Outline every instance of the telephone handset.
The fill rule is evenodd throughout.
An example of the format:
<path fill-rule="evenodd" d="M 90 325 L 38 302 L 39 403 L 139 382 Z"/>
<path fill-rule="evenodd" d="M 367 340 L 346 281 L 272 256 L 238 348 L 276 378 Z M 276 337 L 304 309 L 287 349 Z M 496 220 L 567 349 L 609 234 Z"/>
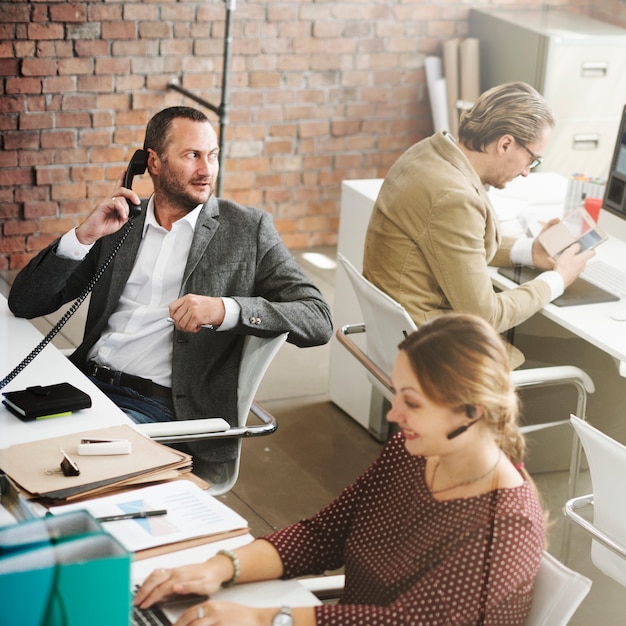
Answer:
<path fill-rule="evenodd" d="M 14 378 L 45 348 L 72 316 L 86 298 L 112 261 L 132 228 L 133 223 L 130 219 L 125 225 L 119 237 L 110 253 L 100 266 L 83 291 L 57 323 L 32 351 L 6 376 L 0 382 L 0 390 L 4 387 Z M 143 150 L 136 150 L 128 166 L 124 179 L 124 187 L 130 189 L 135 175 L 143 174 L 147 167 L 147 152 Z M 129 200 L 129 215 L 132 219 L 141 213 L 141 205 L 134 205 Z"/>
<path fill-rule="evenodd" d="M 128 189 L 132 189 L 132 183 L 135 175 L 141 175 L 146 171 L 147 165 L 147 151 L 140 149 L 135 151 L 128 165 L 125 176 L 123 186 Z M 141 211 L 141 204 L 135 205 L 129 201 L 129 215 L 131 219 L 139 215 Z"/>

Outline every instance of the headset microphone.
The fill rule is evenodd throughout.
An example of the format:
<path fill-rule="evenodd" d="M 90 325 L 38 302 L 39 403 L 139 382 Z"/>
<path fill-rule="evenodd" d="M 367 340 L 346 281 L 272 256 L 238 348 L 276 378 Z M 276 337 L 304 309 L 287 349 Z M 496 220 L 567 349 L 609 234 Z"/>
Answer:
<path fill-rule="evenodd" d="M 451 440 L 457 437 L 463 433 L 471 426 L 477 422 L 473 421 L 466 425 L 463 425 L 449 433 L 447 436 L 447 439 Z M 466 413 L 469 418 L 473 420 L 476 416 L 476 407 L 467 404 L 466 409 Z"/>

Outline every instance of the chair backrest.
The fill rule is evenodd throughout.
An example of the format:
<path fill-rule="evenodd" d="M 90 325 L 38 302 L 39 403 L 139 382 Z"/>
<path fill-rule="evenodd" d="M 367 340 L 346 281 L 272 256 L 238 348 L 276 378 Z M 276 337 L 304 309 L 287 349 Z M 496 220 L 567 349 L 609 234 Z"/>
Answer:
<path fill-rule="evenodd" d="M 274 337 L 267 338 L 249 335 L 245 336 L 242 352 L 238 380 L 238 425 L 242 427 L 246 424 L 254 397 L 265 374 L 277 352 L 287 339 L 288 332 Z"/>
<path fill-rule="evenodd" d="M 238 397 L 237 412 L 238 426 L 242 427 L 246 426 L 255 395 L 265 374 L 277 352 L 287 339 L 288 333 L 284 333 L 275 337 L 260 337 L 249 335 L 245 337 L 241 356 L 238 380 Z M 213 495 L 221 495 L 231 490 L 238 478 L 241 457 L 242 437 L 237 437 L 238 450 L 235 459 L 226 463 L 225 472 L 220 481 L 210 485 L 209 492 Z"/>
<path fill-rule="evenodd" d="M 621 544 L 626 546 L 626 447 L 578 417 L 572 416 L 571 421 L 582 444 L 588 462 L 593 492 L 593 523 L 599 530 Z M 626 560 L 594 540 L 592 544 L 591 555 L 594 566 L 626 587 Z"/>
<path fill-rule="evenodd" d="M 575 571 L 571 570 L 544 550 L 539 571 L 535 583 L 531 608 L 524 626 L 566 626 L 574 613 L 591 588 L 592 581 Z"/>
<path fill-rule="evenodd" d="M 362 275 L 346 257 L 338 253 L 338 260 L 346 272 L 355 292 L 364 319 L 366 334 L 366 354 L 385 374 L 390 375 L 398 350 L 398 344 L 409 334 L 417 329 L 416 325 L 406 311 L 399 303 L 375 286 Z M 389 392 L 372 376 L 367 374 L 371 381 L 387 397 Z"/>

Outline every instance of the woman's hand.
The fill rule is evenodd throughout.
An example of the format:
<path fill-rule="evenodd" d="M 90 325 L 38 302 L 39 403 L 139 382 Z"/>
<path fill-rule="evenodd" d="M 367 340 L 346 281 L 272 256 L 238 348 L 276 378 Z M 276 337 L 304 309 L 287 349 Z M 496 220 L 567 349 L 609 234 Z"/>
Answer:
<path fill-rule="evenodd" d="M 274 615 L 278 613 L 279 609 L 262 609 L 249 607 L 229 602 L 216 602 L 206 601 L 187 609 L 176 622 L 175 626 L 269 626 Z"/>
<path fill-rule="evenodd" d="M 188 565 L 172 569 L 157 569 L 149 575 L 135 595 L 133 604 L 141 609 L 145 609 L 164 599 L 179 595 L 192 594 L 208 596 L 218 590 L 225 579 L 213 560 L 203 563 Z"/>

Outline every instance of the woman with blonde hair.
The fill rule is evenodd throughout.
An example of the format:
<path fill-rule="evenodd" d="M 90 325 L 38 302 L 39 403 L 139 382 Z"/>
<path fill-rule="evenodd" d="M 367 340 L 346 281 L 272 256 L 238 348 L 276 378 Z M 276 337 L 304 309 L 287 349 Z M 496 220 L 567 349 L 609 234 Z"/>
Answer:
<path fill-rule="evenodd" d="M 138 592 L 134 603 L 143 608 L 171 595 L 196 593 L 210 596 L 220 585 L 276 578 L 291 578 L 344 567 L 346 583 L 341 603 L 313 607 L 261 609 L 207 600 L 185 612 L 177 624 L 297 626 L 479 624 L 497 626 L 524 625 L 544 545 L 543 512 L 523 467 L 524 440 L 518 429 L 518 400 L 510 378 L 507 356 L 502 340 L 489 324 L 474 315 L 448 314 L 428 322 L 401 343 L 392 374 L 394 397 L 387 419 L 400 427 L 371 467 L 328 506 L 314 516 L 237 549 L 211 558 L 206 563 L 153 572 Z"/>

